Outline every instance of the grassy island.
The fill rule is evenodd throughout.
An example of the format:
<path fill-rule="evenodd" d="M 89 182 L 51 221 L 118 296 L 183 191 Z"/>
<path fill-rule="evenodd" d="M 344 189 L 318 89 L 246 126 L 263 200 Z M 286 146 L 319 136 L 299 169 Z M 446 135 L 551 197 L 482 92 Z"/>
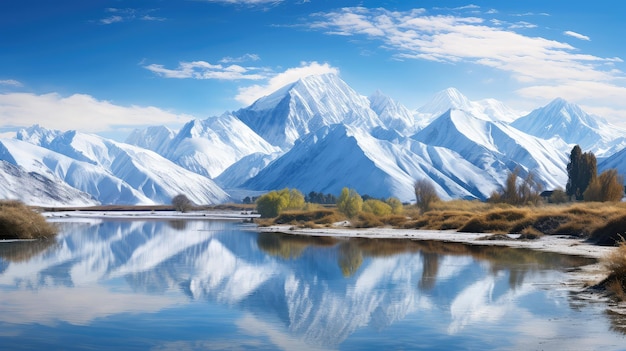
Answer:
<path fill-rule="evenodd" d="M 33 239 L 48 238 L 55 235 L 57 232 L 56 228 L 45 220 L 43 216 L 24 204 L 18 201 L 0 201 L 0 239 L 4 240 L 11 239 Z"/>

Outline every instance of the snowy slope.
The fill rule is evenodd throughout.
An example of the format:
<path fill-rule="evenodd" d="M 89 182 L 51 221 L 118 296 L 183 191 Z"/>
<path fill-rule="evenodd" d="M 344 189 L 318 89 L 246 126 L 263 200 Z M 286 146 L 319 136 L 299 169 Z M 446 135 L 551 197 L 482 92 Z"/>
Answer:
<path fill-rule="evenodd" d="M 57 178 L 63 180 L 67 185 L 89 194 L 103 204 L 152 204 L 152 201 L 125 182 L 114 176 L 102 166 L 92 164 L 88 162 L 76 160 L 56 152 L 19 140 L 13 139 L 9 140 L 0 140 L 0 159 L 20 167 L 26 171 L 36 173 L 51 179 Z M 21 191 L 29 191 L 26 187 Z"/>
<path fill-rule="evenodd" d="M 187 123 L 167 145 L 166 149 L 159 152 L 164 156 L 175 163 L 191 171 L 210 178 L 214 178 L 218 176 L 227 168 L 244 157 L 256 153 L 270 154 L 281 150 L 271 145 L 232 114 L 225 114 L 221 116 L 209 118 L 205 120 L 194 120 Z"/>
<path fill-rule="evenodd" d="M 447 148 L 456 152 L 466 160 L 482 170 L 485 175 L 491 178 L 500 179 L 499 183 L 503 185 L 508 172 L 518 167 L 522 173 L 533 172 L 547 188 L 563 187 L 567 180 L 566 170 L 568 145 L 557 140 L 547 141 L 521 132 L 504 123 L 487 121 L 472 115 L 466 111 L 456 110 L 450 110 L 417 133 L 413 138 L 425 144 Z"/>
<path fill-rule="evenodd" d="M 144 129 L 136 129 L 129 135 L 125 141 L 125 143 L 137 146 L 157 152 L 159 154 L 164 155 L 167 151 L 168 144 L 176 137 L 177 132 L 165 126 L 152 126 Z"/>
<path fill-rule="evenodd" d="M 363 127 L 367 129 L 383 125 L 375 112 L 371 109 L 369 99 L 357 93 L 335 74 L 308 76 L 284 87 L 273 93 L 258 100 L 250 106 L 239 110 L 234 114 L 270 143 L 286 150 L 293 146 L 294 142 L 301 137 L 322 127 L 340 123 Z"/>
<path fill-rule="evenodd" d="M 20 167 L 3 160 L 0 160 L 0 189 L 0 198 L 5 199 L 18 200 L 29 205 L 40 206 L 57 206 L 61 204 L 68 206 L 91 206 L 96 205 L 99 203 L 88 194 L 80 191 L 72 187 L 55 177 L 46 176 L 32 172 L 29 173 Z"/>
<path fill-rule="evenodd" d="M 545 139 L 559 137 L 569 144 L 578 144 L 584 151 L 591 151 L 600 157 L 609 155 L 626 146 L 626 130 L 613 126 L 601 118 L 588 114 L 577 105 L 570 103 L 563 99 L 557 98 L 545 106 L 537 109 L 513 122 L 512 126 L 526 133 Z"/>
<path fill-rule="evenodd" d="M 282 152 L 275 152 L 277 153 L 269 154 L 257 153 L 246 156 L 228 168 L 214 180 L 219 186 L 225 189 L 237 188 L 238 187 L 249 179 L 255 176 L 263 169 L 283 154 Z"/>
<path fill-rule="evenodd" d="M 186 170 L 152 151 L 126 144 L 113 141 L 94 135 L 69 131 L 61 134 L 45 145 L 50 152 L 45 156 L 33 149 L 35 162 L 47 158 L 59 158 L 51 153 L 57 153 L 83 165 L 93 176 L 83 178 L 79 175 L 67 179 L 63 172 L 57 174 L 69 184 L 91 194 L 103 203 L 122 203 L 126 204 L 145 203 L 169 203 L 175 195 L 184 194 L 193 201 L 199 204 L 211 204 L 225 201 L 229 196 L 212 181 L 207 178 Z M 102 184 L 97 174 L 110 180 L 106 185 Z M 28 134 L 24 131 L 19 135 L 25 138 Z M 54 168 L 48 168 L 55 172 Z"/>
<path fill-rule="evenodd" d="M 415 121 L 412 113 L 408 108 L 385 95 L 379 90 L 368 97 L 371 109 L 378 114 L 379 118 L 387 129 L 392 129 L 404 134 L 409 134 L 416 131 Z"/>
<path fill-rule="evenodd" d="M 416 117 L 422 126 L 429 123 L 450 109 L 463 110 L 481 119 L 489 121 L 499 121 L 509 123 L 522 116 L 522 113 L 514 110 L 497 100 L 493 99 L 485 99 L 478 101 L 471 101 L 459 91 L 454 88 L 448 88 L 437 93 L 424 105 L 417 110 Z"/>
<path fill-rule="evenodd" d="M 598 162 L 598 171 L 599 173 L 609 169 L 616 169 L 621 176 L 626 177 L 626 149 L 623 149 L 605 159 Z"/>
<path fill-rule="evenodd" d="M 321 129 L 302 138 L 290 151 L 263 170 L 255 177 L 244 183 L 243 187 L 256 190 L 264 190 L 294 187 L 306 193 L 312 191 L 338 194 L 343 187 L 353 188 L 362 194 L 378 197 L 396 196 L 403 201 L 410 201 L 414 199 L 413 184 L 417 179 L 432 179 L 441 197 L 445 199 L 453 197 L 484 198 L 486 194 L 495 188 L 497 184 L 478 176 L 480 170 L 449 150 L 428 147 L 407 139 L 402 145 L 374 138 L 361 128 L 342 125 L 334 125 Z"/>

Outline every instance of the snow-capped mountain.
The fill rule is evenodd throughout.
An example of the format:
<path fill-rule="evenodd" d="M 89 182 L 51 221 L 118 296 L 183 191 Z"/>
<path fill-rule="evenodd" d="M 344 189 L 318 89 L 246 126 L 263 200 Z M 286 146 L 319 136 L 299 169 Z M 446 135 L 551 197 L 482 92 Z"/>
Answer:
<path fill-rule="evenodd" d="M 227 113 L 217 117 L 213 117 L 203 120 L 193 120 L 187 123 L 176 134 L 168 129 L 152 127 L 142 130 L 136 130 L 125 142 L 150 149 L 188 170 L 210 178 L 216 178 L 227 168 L 244 157 L 255 153 L 270 154 L 281 150 L 271 145 L 232 114 Z"/>
<path fill-rule="evenodd" d="M 234 114 L 256 132 L 273 145 L 286 149 L 291 148 L 297 139 L 322 127 L 339 123 L 358 126 L 368 129 L 383 125 L 378 116 L 370 107 L 370 101 L 365 97 L 357 93 L 335 74 L 309 76 L 292 83 L 265 97 L 261 98 L 248 107 L 238 110 Z"/>
<path fill-rule="evenodd" d="M 510 123 L 524 114 L 514 110 L 497 100 L 493 99 L 485 99 L 478 101 L 471 101 L 459 91 L 454 88 L 448 88 L 437 93 L 425 104 L 417 109 L 417 116 L 420 121 L 428 123 L 451 109 L 462 110 L 467 112 L 479 118 L 489 121 L 498 121 Z"/>
<path fill-rule="evenodd" d="M 318 191 L 338 194 L 344 186 L 352 188 L 363 194 L 381 198 L 394 196 L 404 201 L 413 200 L 413 184 L 416 179 L 432 179 L 441 196 L 446 199 L 453 197 L 484 198 L 497 184 L 493 180 L 478 176 L 481 170 L 464 160 L 459 155 L 442 148 L 429 147 L 407 139 L 402 143 L 395 143 L 375 138 L 361 128 L 339 124 L 323 128 L 302 138 L 289 152 L 272 163 L 255 177 L 244 183 L 243 187 L 258 190 L 277 189 L 287 187 L 295 187 L 306 193 L 310 191 Z"/>
<path fill-rule="evenodd" d="M 49 177 L 33 172 L 28 172 L 21 167 L 10 163 L 8 161 L 0 160 L 0 178 L 3 180 L 0 183 L 0 199 L 19 200 L 24 203 L 36 206 L 57 206 L 61 204 L 68 206 L 92 206 L 99 203 L 90 195 L 74 188 L 57 178 L 53 177 Z"/>
<path fill-rule="evenodd" d="M 395 130 L 401 133 L 405 134 L 414 132 L 416 129 L 416 123 L 412 112 L 408 108 L 385 95 L 379 90 L 368 97 L 371 109 L 378 114 L 379 118 L 386 128 Z"/>
<path fill-rule="evenodd" d="M 34 128 L 18 132 L 18 138 L 35 142 L 39 139 L 40 145 L 29 143 L 22 140 L 8 140 L 2 141 L 4 152 L 0 152 L 0 158 L 22 167 L 26 170 L 44 175 L 54 175 L 73 187 L 90 194 L 103 204 L 158 204 L 169 203 L 175 195 L 184 194 L 193 201 L 199 204 L 209 204 L 222 202 L 228 199 L 228 195 L 210 179 L 186 170 L 152 151 L 126 144 L 113 141 L 94 135 L 70 131 L 56 134 L 53 140 L 37 138 L 31 136 L 50 134 L 42 128 Z"/>
<path fill-rule="evenodd" d="M 600 157 L 609 155 L 626 146 L 626 130 L 613 126 L 601 118 L 588 114 L 578 106 L 558 97 L 546 106 L 534 110 L 529 114 L 514 121 L 511 125 L 516 128 L 529 134 L 545 139 L 560 138 L 569 144 L 577 144 L 585 151 L 590 150 Z"/>
<path fill-rule="evenodd" d="M 264 169 L 272 162 L 278 158 L 284 153 L 281 152 L 277 152 L 272 154 L 256 153 L 246 156 L 235 163 L 228 168 L 217 177 L 215 181 L 218 185 L 225 189 L 229 189 L 236 188 L 247 181 L 249 179 L 257 175 L 260 171 Z"/>
<path fill-rule="evenodd" d="M 519 131 L 505 123 L 488 121 L 481 119 L 466 111 L 460 110 L 449 110 L 425 128 L 417 133 L 413 138 L 425 144 L 443 147 L 455 151 L 465 159 L 482 170 L 484 175 L 496 179 L 502 184 L 508 173 L 518 167 L 522 173 L 532 172 L 546 186 L 550 188 L 561 186 L 567 182 L 567 176 L 566 172 L 568 145 L 558 140 L 549 141 L 537 138 Z"/>
<path fill-rule="evenodd" d="M 144 129 L 136 129 L 126 138 L 125 143 L 133 145 L 150 150 L 154 151 L 162 156 L 167 153 L 169 144 L 177 136 L 177 131 L 171 129 L 166 126 L 152 126 Z"/>
<path fill-rule="evenodd" d="M 431 179 L 442 198 L 473 198 L 484 199 L 504 185 L 508 172 L 518 168 L 523 176 L 531 171 L 547 190 L 565 186 L 568 155 L 574 143 L 605 158 L 626 146 L 626 131 L 613 127 L 598 117 L 587 114 L 579 107 L 560 99 L 523 117 L 497 100 L 489 99 L 471 101 L 453 87 L 440 92 L 414 114 L 405 107 L 378 91 L 368 97 L 358 94 L 335 74 L 304 77 L 240 110 L 203 120 L 192 120 L 177 132 L 160 125 L 136 131 L 123 143 L 73 131 L 55 131 L 35 126 L 17 132 L 17 140 L 4 140 L 0 159 L 20 167 L 21 174 L 33 172 L 54 182 L 62 181 L 104 203 L 167 203 L 179 192 L 199 203 L 216 203 L 227 199 L 227 194 L 210 179 L 238 194 L 294 187 L 304 192 L 313 191 L 338 194 L 342 187 L 351 187 L 363 194 L 379 197 L 395 196 L 405 201 L 412 200 L 414 180 Z"/>

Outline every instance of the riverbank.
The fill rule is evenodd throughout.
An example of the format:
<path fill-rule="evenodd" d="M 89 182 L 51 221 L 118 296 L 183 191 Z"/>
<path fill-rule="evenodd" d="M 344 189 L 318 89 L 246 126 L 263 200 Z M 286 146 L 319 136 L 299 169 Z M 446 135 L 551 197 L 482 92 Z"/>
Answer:
<path fill-rule="evenodd" d="M 534 240 L 519 240 L 520 234 L 496 235 L 477 233 L 463 233 L 450 230 L 446 231 L 432 230 L 384 228 L 372 228 L 358 229 L 347 227 L 348 223 L 344 222 L 331 227 L 317 228 L 300 228 L 288 225 L 275 225 L 257 228 L 259 232 L 271 232 L 314 237 L 328 237 L 348 239 L 353 238 L 400 240 L 435 241 L 480 246 L 495 246 L 524 249 L 597 259 L 596 263 L 579 267 L 566 272 L 567 280 L 555 282 L 555 286 L 566 288 L 581 299 L 595 301 L 601 301 L 607 304 L 610 310 L 626 316 L 626 302 L 616 302 L 609 298 L 605 291 L 590 288 L 605 279 L 608 274 L 602 260 L 617 248 L 591 244 L 584 239 L 561 235 L 550 235 L 542 236 Z"/>

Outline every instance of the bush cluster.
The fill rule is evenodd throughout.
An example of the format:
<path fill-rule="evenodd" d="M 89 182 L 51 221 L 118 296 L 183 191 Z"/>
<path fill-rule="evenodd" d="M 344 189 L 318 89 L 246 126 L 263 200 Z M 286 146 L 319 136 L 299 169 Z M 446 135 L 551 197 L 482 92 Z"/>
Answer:
<path fill-rule="evenodd" d="M 281 213 L 286 210 L 300 210 L 304 207 L 305 203 L 303 194 L 298 191 L 299 190 L 286 188 L 278 191 L 272 191 L 259 197 L 256 202 L 258 213 L 264 218 L 269 218 L 278 216 Z"/>

